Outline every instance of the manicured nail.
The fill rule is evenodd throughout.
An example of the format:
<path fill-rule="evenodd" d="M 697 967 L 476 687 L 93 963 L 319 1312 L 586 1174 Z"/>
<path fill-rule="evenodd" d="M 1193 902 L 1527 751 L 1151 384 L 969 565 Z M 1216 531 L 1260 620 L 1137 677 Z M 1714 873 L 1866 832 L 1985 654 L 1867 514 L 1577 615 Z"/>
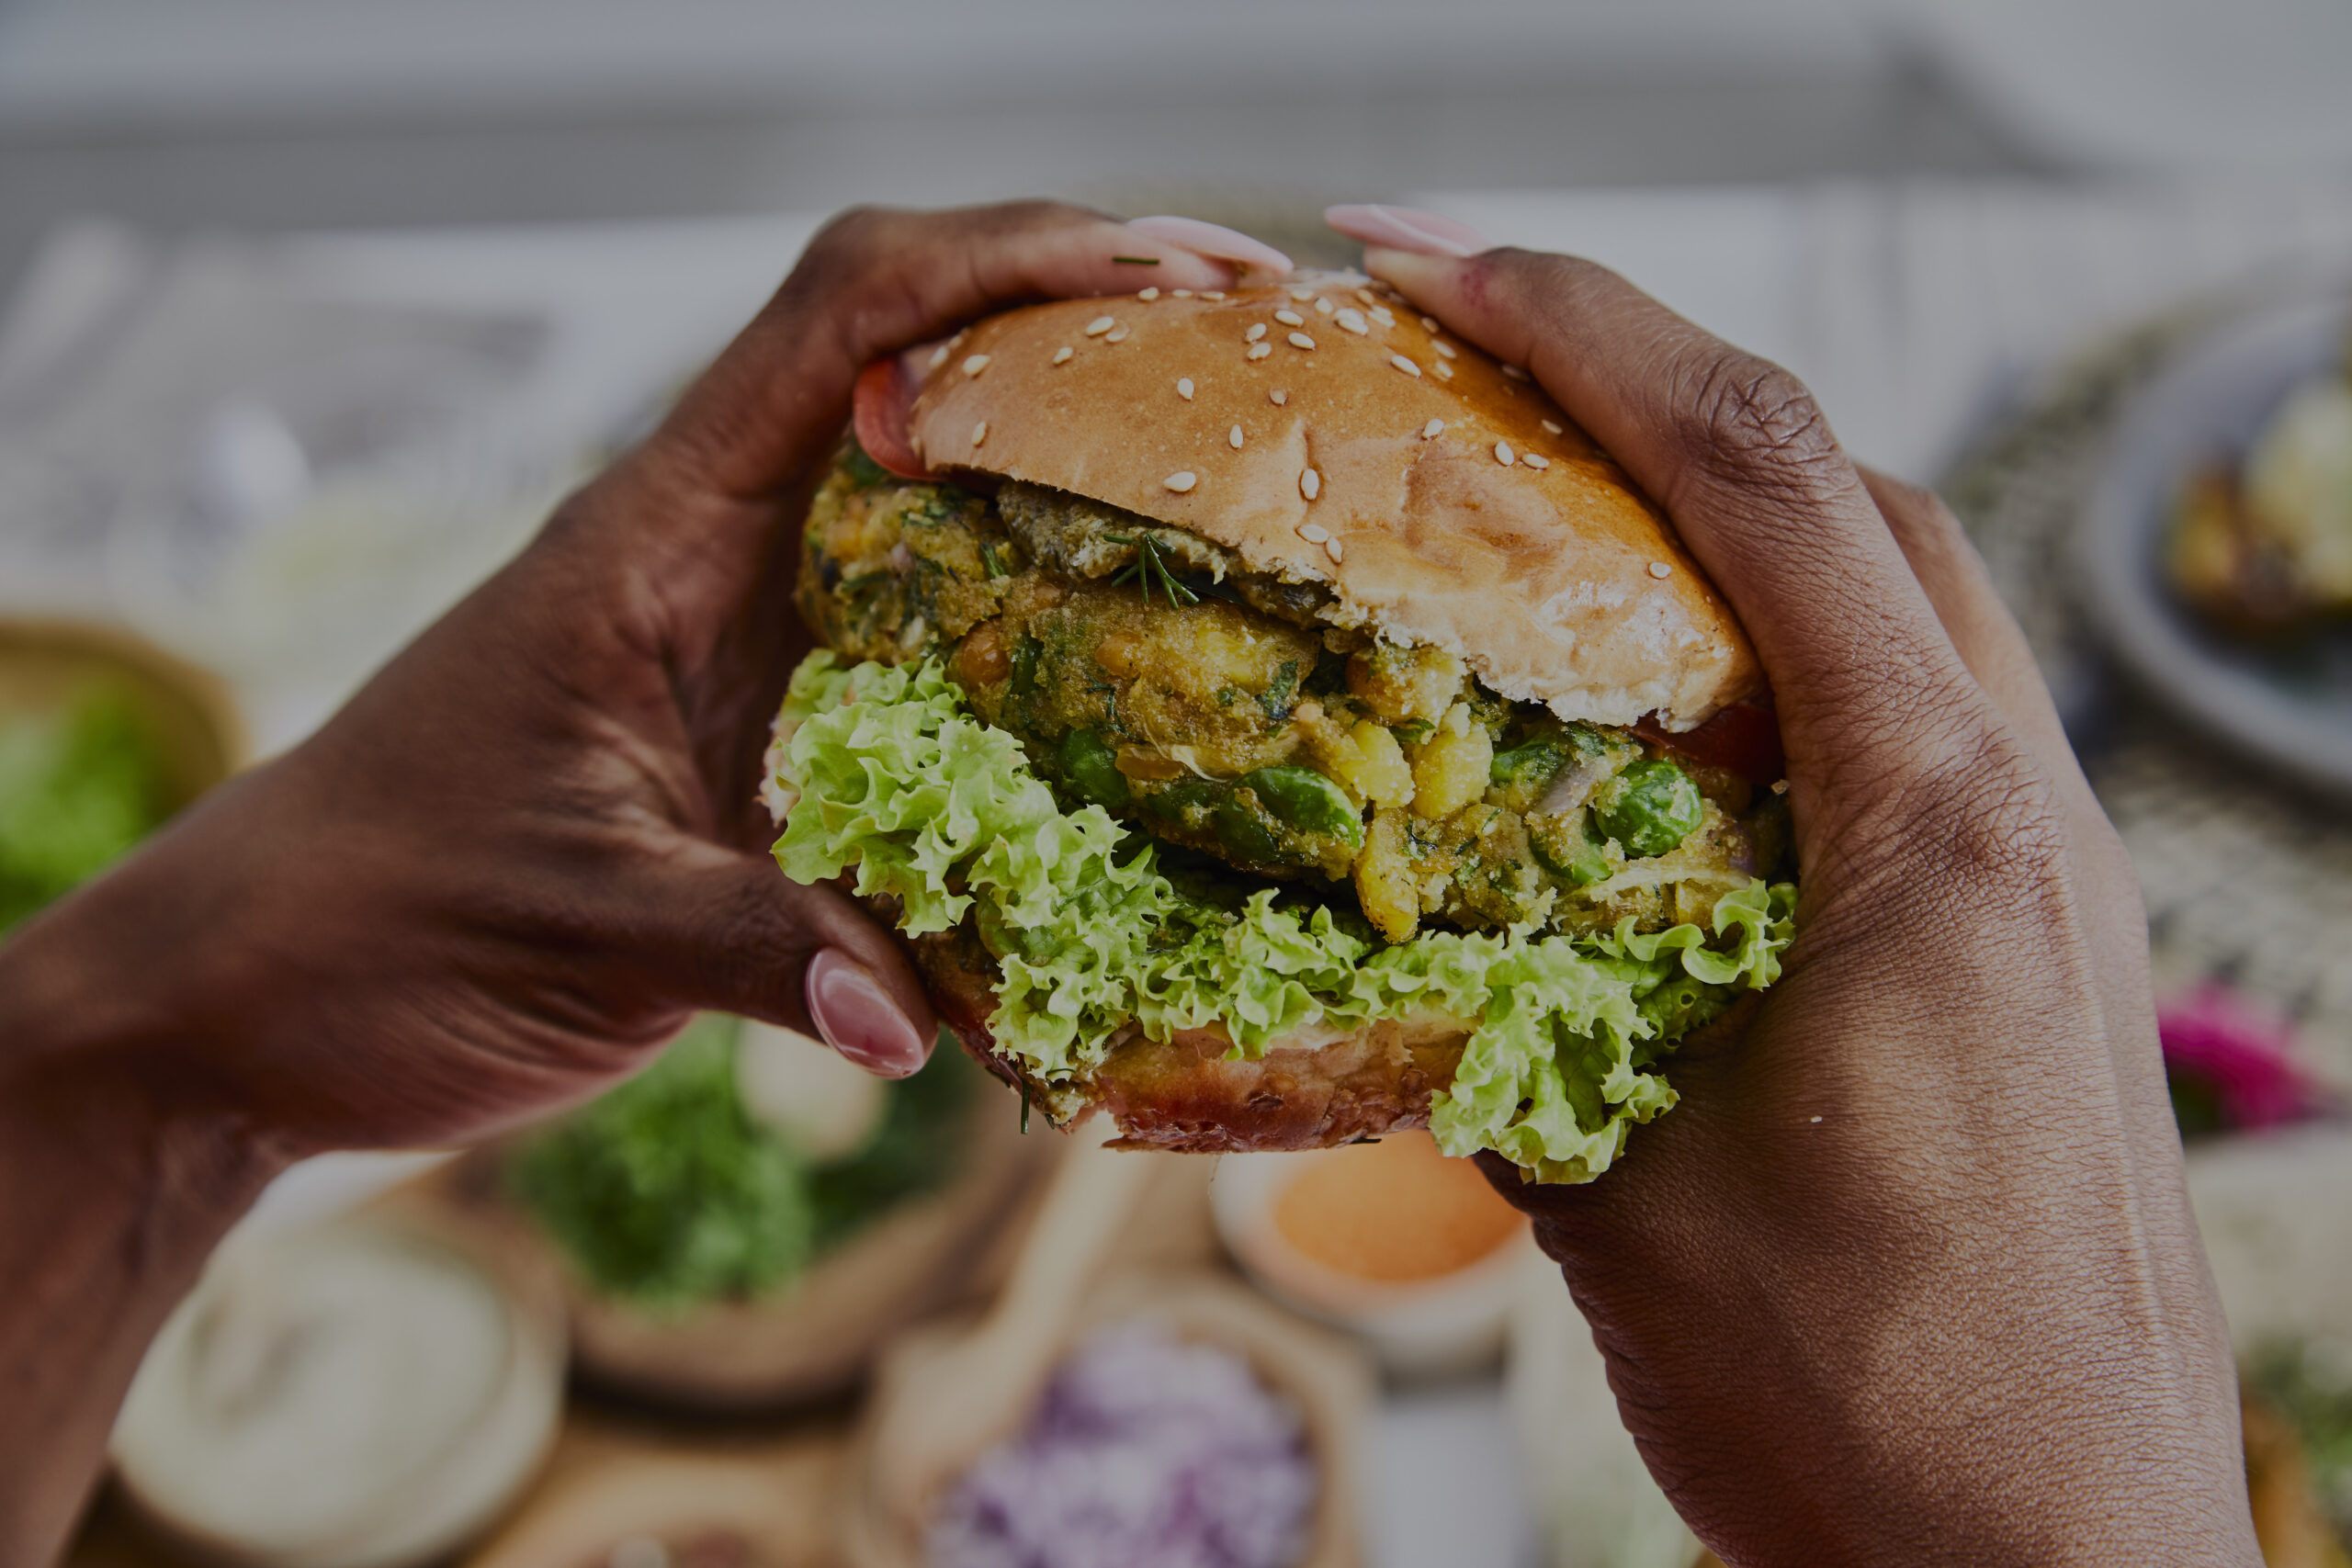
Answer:
<path fill-rule="evenodd" d="M 901 1079 L 918 1070 L 927 1058 L 925 1042 L 870 971 L 839 950 L 828 948 L 812 958 L 806 974 L 805 995 L 809 1015 L 827 1043 L 843 1057 L 881 1077 Z"/>
<path fill-rule="evenodd" d="M 1477 230 L 1460 221 L 1419 209 L 1384 205 L 1363 204 L 1332 206 L 1324 212 L 1327 224 L 1339 232 L 1371 245 L 1430 255 L 1465 257 L 1491 247 L 1492 242 Z"/>
<path fill-rule="evenodd" d="M 1233 263 L 1245 271 L 1261 271 L 1283 276 L 1294 269 L 1290 256 L 1248 235 L 1224 226 L 1187 217 L 1162 215 L 1129 220 L 1125 226 L 1139 233 L 1213 259 Z"/>

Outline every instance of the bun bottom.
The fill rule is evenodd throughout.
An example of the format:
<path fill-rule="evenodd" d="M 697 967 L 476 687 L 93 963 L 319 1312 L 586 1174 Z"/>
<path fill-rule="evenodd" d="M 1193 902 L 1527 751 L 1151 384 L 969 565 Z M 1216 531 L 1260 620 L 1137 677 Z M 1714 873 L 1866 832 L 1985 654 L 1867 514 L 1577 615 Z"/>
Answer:
<path fill-rule="evenodd" d="M 1294 1045 L 1272 1045 L 1255 1060 L 1227 1060 L 1230 1039 L 1216 1027 L 1180 1032 L 1163 1043 L 1134 1032 L 1116 1044 L 1082 1089 L 1049 1092 L 997 1049 L 987 1021 L 995 1008 L 996 966 L 978 940 L 961 930 L 907 942 L 936 1010 L 968 1052 L 989 1070 L 1067 1122 L 1098 1109 L 1115 1119 L 1122 1145 L 1208 1154 L 1323 1148 L 1429 1123 L 1431 1097 L 1450 1085 L 1470 1032 L 1460 1021 L 1442 1015 L 1379 1021 L 1350 1031 L 1326 1030 Z"/>

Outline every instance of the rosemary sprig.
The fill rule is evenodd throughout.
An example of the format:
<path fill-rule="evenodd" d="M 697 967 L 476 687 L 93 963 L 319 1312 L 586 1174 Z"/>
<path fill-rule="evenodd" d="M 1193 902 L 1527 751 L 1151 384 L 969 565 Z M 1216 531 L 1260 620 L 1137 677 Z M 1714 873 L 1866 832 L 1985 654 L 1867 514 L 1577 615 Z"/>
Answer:
<path fill-rule="evenodd" d="M 1113 580 L 1114 587 L 1135 581 L 1148 603 L 1156 588 L 1163 593 L 1170 608 L 1198 604 L 1199 593 L 1178 579 L 1161 553 L 1161 547 L 1153 536 L 1147 535 L 1133 541 L 1137 550 L 1136 560 Z M 1123 536 L 1104 536 L 1105 539 L 1122 543 L 1131 542 Z"/>

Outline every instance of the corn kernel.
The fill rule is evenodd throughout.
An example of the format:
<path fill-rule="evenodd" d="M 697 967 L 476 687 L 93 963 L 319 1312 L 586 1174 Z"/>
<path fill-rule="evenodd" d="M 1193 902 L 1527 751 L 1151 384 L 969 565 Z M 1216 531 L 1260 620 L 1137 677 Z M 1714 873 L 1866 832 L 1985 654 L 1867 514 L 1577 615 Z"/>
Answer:
<path fill-rule="evenodd" d="M 1489 781 L 1493 752 L 1491 741 L 1484 728 L 1471 721 L 1467 704 L 1456 703 L 1448 710 L 1434 734 L 1421 746 L 1413 764 L 1414 807 L 1417 814 L 1430 821 L 1442 820 L 1483 795 Z"/>
<path fill-rule="evenodd" d="M 1393 723 L 1417 719 L 1432 720 L 1447 711 L 1460 692 L 1468 670 L 1460 659 L 1437 648 L 1408 649 L 1383 642 L 1350 659 L 1347 673 L 1348 687 L 1380 717 Z"/>
<path fill-rule="evenodd" d="M 1414 933 L 1422 904 L 1411 861 L 1405 813 L 1396 808 L 1384 808 L 1375 815 L 1355 863 L 1355 883 L 1360 902 L 1366 917 L 1387 941 L 1405 942 Z"/>
<path fill-rule="evenodd" d="M 1381 807 L 1409 805 L 1415 792 L 1412 772 L 1392 733 L 1375 722 L 1367 719 L 1359 721 L 1347 732 L 1344 744 L 1333 748 L 1334 774 L 1362 797 Z"/>

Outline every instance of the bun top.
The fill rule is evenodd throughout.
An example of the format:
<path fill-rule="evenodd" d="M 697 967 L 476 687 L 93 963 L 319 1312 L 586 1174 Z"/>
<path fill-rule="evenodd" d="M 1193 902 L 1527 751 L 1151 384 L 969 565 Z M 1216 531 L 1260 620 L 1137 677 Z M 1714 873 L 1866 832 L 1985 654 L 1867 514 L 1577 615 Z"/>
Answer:
<path fill-rule="evenodd" d="M 1721 597 L 1625 474 L 1529 379 L 1439 331 L 1394 292 L 1353 274 L 1323 274 L 1218 294 L 1161 293 L 1047 303 L 980 321 L 939 353 L 913 406 L 910 438 L 933 469 L 1001 476 L 1069 491 L 1187 530 L 1234 550 L 1256 570 L 1329 584 L 1346 621 L 1370 625 L 1395 642 L 1439 647 L 1462 656 L 1498 694 L 1547 705 L 1562 716 L 1623 726 L 1653 712 L 1668 729 L 1687 729 L 1762 686 L 1751 648 Z"/>

